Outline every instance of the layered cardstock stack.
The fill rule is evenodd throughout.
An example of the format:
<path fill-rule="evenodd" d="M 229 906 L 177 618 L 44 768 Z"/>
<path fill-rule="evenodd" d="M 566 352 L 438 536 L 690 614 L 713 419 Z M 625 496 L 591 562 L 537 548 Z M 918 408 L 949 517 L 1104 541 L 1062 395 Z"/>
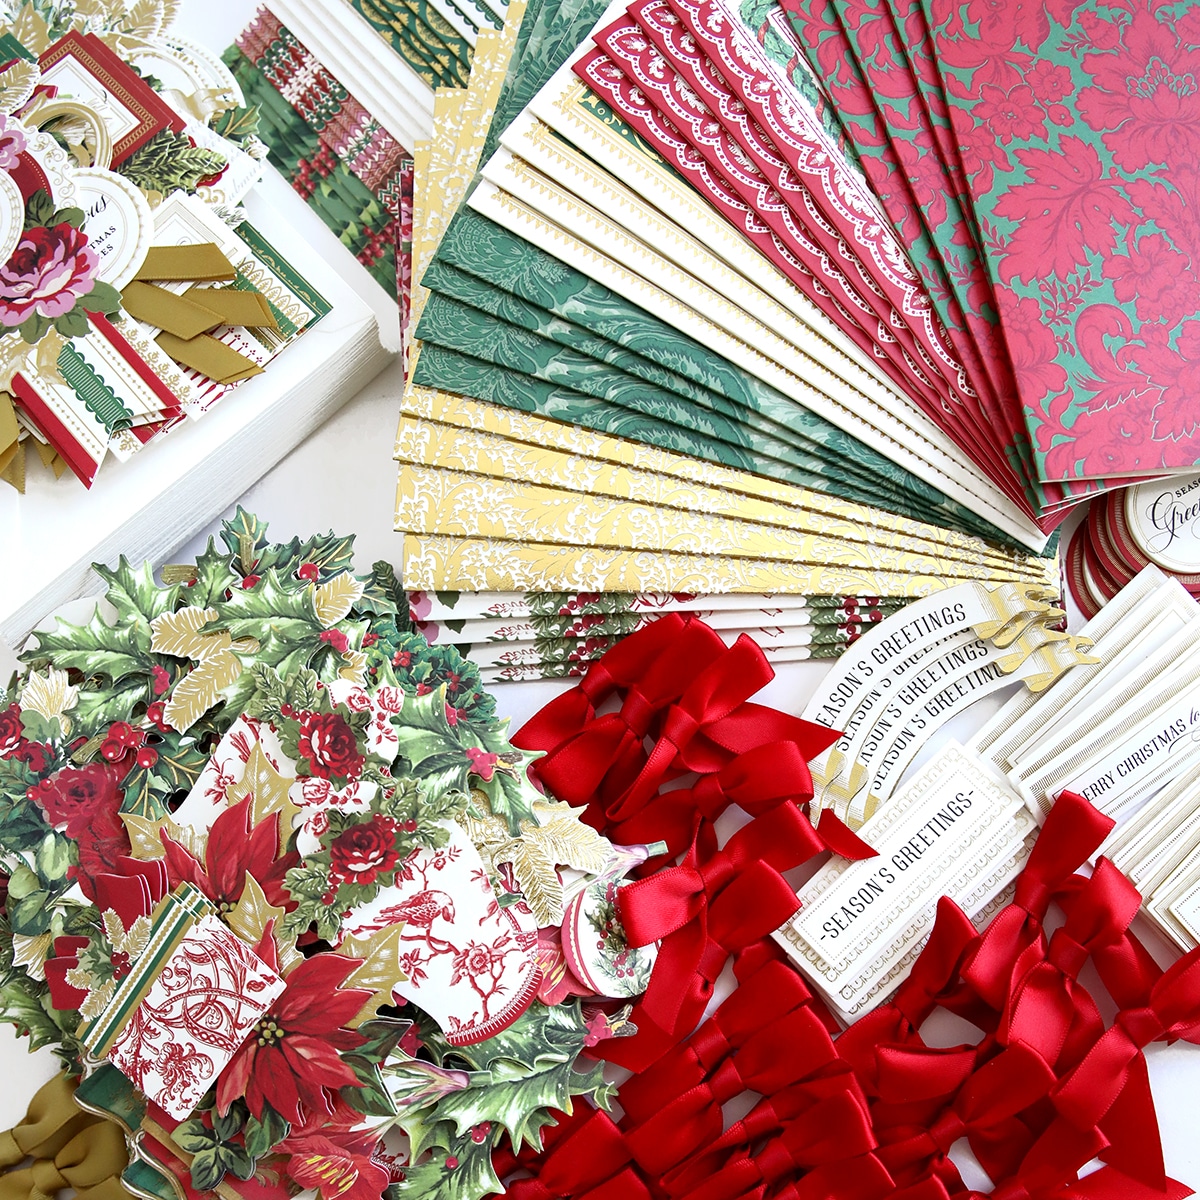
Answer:
<path fill-rule="evenodd" d="M 21 9 L 3 70 L 2 179 L 0 338 L 0 455 L 7 480 L 23 491 L 27 445 L 60 475 L 67 467 L 89 488 L 107 455 L 125 460 L 176 424 L 202 416 L 231 389 L 256 375 L 291 341 L 330 313 L 330 303 L 239 208 L 261 176 L 261 153 L 235 81 L 210 57 L 172 41 L 160 14 L 140 15 L 130 27 L 123 12 L 51 28 L 31 5 Z"/>
<path fill-rule="evenodd" d="M 410 614 L 416 628 L 433 646 L 452 646 L 477 664 L 485 683 L 580 676 L 613 645 L 667 613 L 698 617 L 730 643 L 742 632 L 750 633 L 772 663 L 836 658 L 866 630 L 903 606 L 905 600 L 855 596 L 823 597 L 752 595 L 704 595 L 604 592 L 582 593 L 500 593 L 410 592 Z"/>
<path fill-rule="evenodd" d="M 269 146 L 269 159 L 401 308 L 401 322 L 406 322 L 411 270 L 412 155 L 271 11 L 263 9 L 223 56 L 249 101 L 258 108 L 261 134 Z"/>
<path fill-rule="evenodd" d="M 46 610 L 95 588 L 90 564 L 117 552 L 163 556 L 210 521 L 386 365 L 399 346 L 394 304 L 367 279 L 330 263 L 308 211 L 265 160 L 256 110 L 218 56 L 171 26 L 162 7 L 121 4 L 52 10 L 24 2 L 11 4 L 0 53 L 0 473 L 12 487 L 0 488 L 0 637 L 16 646 Z"/>
<path fill-rule="evenodd" d="M 1195 702 L 1200 676 L 1200 608 L 1179 582 L 1148 565 L 1081 629 L 1092 642 L 1090 663 L 1076 667 L 1042 694 L 1017 693 L 967 745 L 1006 780 L 1040 821 L 1062 789 L 1076 792 L 1118 823 L 1102 849 L 1142 892 L 1145 910 L 1167 936 L 1188 950 L 1198 944 L 1195 898 L 1200 856 L 1200 713 Z"/>

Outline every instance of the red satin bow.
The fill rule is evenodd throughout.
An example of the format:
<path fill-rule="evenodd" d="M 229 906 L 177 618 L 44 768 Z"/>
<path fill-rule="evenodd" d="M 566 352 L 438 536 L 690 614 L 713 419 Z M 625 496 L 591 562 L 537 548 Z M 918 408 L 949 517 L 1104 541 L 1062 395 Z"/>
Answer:
<path fill-rule="evenodd" d="M 676 702 L 668 708 L 663 718 L 656 742 L 637 777 L 607 808 L 610 821 L 619 822 L 633 815 L 652 797 L 677 762 L 684 771 L 714 772 L 724 766 L 730 756 L 727 751 L 689 754 L 693 741 L 702 729 L 726 717 L 772 679 L 774 674 L 760 648 L 748 635 L 742 634 L 733 645 L 695 677 Z"/>
<path fill-rule="evenodd" d="M 663 1176 L 660 1184 L 672 1196 L 681 1196 L 694 1189 L 728 1162 L 736 1158 L 749 1156 L 752 1146 L 770 1136 L 781 1132 L 786 1125 L 818 1103 L 836 1094 L 848 1093 L 864 1111 L 868 1104 L 852 1073 L 835 1063 L 826 1068 L 815 1078 L 789 1086 L 769 1096 L 762 1097 L 746 1115 L 733 1123 L 714 1141 L 700 1149 L 689 1159 Z"/>
<path fill-rule="evenodd" d="M 1076 981 L 1079 971 L 1095 951 L 1122 938 L 1141 904 L 1141 895 L 1108 859 L 1101 858 L 1091 878 L 1080 881 L 1071 897 L 1064 900 L 1067 921 L 1051 936 L 1045 960 L 1031 968 L 1016 984 L 998 1033 L 1003 1042 L 1024 1042 L 1060 1071 L 1073 1067 L 1103 1031 L 1103 1020 L 1093 1000 Z"/>
<path fill-rule="evenodd" d="M 871 1152 L 875 1142 L 867 1115 L 851 1095 L 842 1091 L 823 1100 L 789 1123 L 782 1133 L 770 1139 L 757 1154 L 732 1160 L 708 1180 L 687 1194 L 686 1200 L 733 1200 L 760 1186 L 775 1184 L 790 1175 L 799 1176 L 823 1164 L 838 1163 Z"/>
<path fill-rule="evenodd" d="M 891 1045 L 923 1045 L 918 1032 L 919 1027 L 931 1014 L 939 998 L 958 984 L 960 963 L 966 950 L 977 938 L 975 927 L 955 903 L 944 896 L 938 901 L 936 917 L 929 938 L 906 979 L 902 982 L 891 1000 L 858 1020 L 838 1040 L 839 1053 L 852 1067 L 868 1094 L 878 1096 L 878 1055 L 881 1048 Z"/>
<path fill-rule="evenodd" d="M 1200 1042 L 1200 950 L 1193 950 L 1167 969 L 1152 987 L 1147 1006 L 1119 1011 L 1115 1020 L 1071 1073 L 1057 1085 L 1052 1097 L 1057 1110 L 1081 1131 L 1099 1126 L 1114 1116 L 1112 1109 L 1121 1104 L 1121 1118 L 1140 1126 L 1141 1152 L 1122 1155 L 1121 1168 L 1151 1186 L 1162 1186 L 1164 1176 L 1160 1152 L 1152 1153 L 1157 1146 L 1157 1122 L 1153 1120 L 1153 1107 L 1142 1049 L 1157 1040 Z M 1145 1144 L 1152 1133 L 1154 1145 Z"/>
<path fill-rule="evenodd" d="M 545 757 L 532 764 L 530 771 L 555 797 L 576 806 L 589 806 L 589 820 L 600 826 L 606 819 L 605 807 L 610 798 L 622 794 L 647 761 L 643 741 L 660 712 L 683 694 L 690 682 L 728 651 L 718 635 L 702 622 L 688 621 L 624 694 L 620 711 L 594 718 L 577 733 L 549 751 Z"/>
<path fill-rule="evenodd" d="M 595 715 L 595 709 L 616 691 L 631 687 L 682 632 L 686 619 L 678 614 L 668 614 L 620 640 L 599 659 L 592 662 L 577 685 L 548 703 L 511 736 L 512 744 L 524 750 L 551 752 L 580 731 Z"/>
<path fill-rule="evenodd" d="M 631 946 L 662 942 L 641 1007 L 665 1032 L 685 1032 L 695 1024 L 707 1002 L 714 982 L 730 953 L 778 928 L 799 909 L 799 900 L 780 872 L 801 864 L 823 848 L 810 823 L 792 806 L 782 805 L 744 826 L 718 851 L 710 827 L 702 826 L 684 863 L 620 889 L 617 899 L 618 912 Z"/>
<path fill-rule="evenodd" d="M 606 1113 L 596 1109 L 588 1119 L 580 1124 L 549 1153 L 541 1158 L 536 1177 L 516 1180 L 507 1186 L 505 1194 L 511 1200 L 560 1200 L 567 1197 L 584 1200 L 649 1200 L 649 1191 L 638 1175 L 629 1168 L 630 1156 L 623 1137 Z"/>
<path fill-rule="evenodd" d="M 1018 881 L 1014 900 L 993 919 L 961 973 L 977 994 L 996 1010 L 1002 1010 L 1014 979 L 1045 954 L 1042 922 L 1055 891 L 1094 852 L 1115 824 L 1080 795 L 1064 791 L 1054 804 Z M 1022 955 L 1029 958 L 1022 970 Z"/>
<path fill-rule="evenodd" d="M 877 1151 L 880 1159 L 899 1182 L 910 1182 L 933 1160 L 939 1164 L 957 1139 L 966 1135 L 976 1156 L 991 1178 L 1002 1178 L 1016 1169 L 1034 1141 L 1028 1127 L 1015 1118 L 1017 1114 L 1047 1094 L 1057 1080 L 1054 1073 L 1037 1052 L 1018 1045 L 1005 1050 L 969 1075 L 951 1106 L 927 1127 L 913 1131 L 906 1137 L 892 1139 Z M 956 1169 L 946 1181 L 957 1180 Z"/>
<path fill-rule="evenodd" d="M 677 1097 L 703 1081 L 720 1062 L 746 1043 L 749 1038 L 779 1017 L 811 1001 L 811 993 L 795 971 L 777 961 L 766 964 L 741 984 L 687 1040 L 646 1070 L 626 1082 L 621 1089 L 621 1104 L 630 1122 L 645 1121 Z"/>
<path fill-rule="evenodd" d="M 723 1060 L 708 1079 L 688 1091 L 636 1127 L 626 1131 L 626 1139 L 637 1161 L 650 1173 L 659 1176 L 722 1134 L 722 1105 L 748 1089 L 768 1096 L 836 1063 L 837 1053 L 820 1019 L 805 1006 L 786 1013 L 748 1039 L 745 1045 Z"/>

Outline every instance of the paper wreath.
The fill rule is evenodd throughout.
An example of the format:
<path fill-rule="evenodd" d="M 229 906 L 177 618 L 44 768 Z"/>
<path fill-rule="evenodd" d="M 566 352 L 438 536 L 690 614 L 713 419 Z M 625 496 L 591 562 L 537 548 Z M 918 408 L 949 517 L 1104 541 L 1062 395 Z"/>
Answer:
<path fill-rule="evenodd" d="M 361 578 L 351 573 L 352 539 L 328 536 L 270 544 L 263 524 L 241 509 L 193 565 L 164 567 L 160 583 L 149 566 L 96 567 L 108 590 L 90 621 L 37 632 L 0 710 L 0 847 L 8 882 L 0 928 L 1 1016 L 83 1076 L 78 1100 L 124 1124 L 136 1156 L 125 1183 L 143 1194 L 174 1195 L 173 1177 L 192 1189 L 251 1198 L 317 1188 L 325 1199 L 372 1200 L 393 1182 L 398 1195 L 474 1198 L 499 1187 L 491 1156 L 502 1139 L 534 1146 L 540 1129 L 580 1094 L 605 1107 L 609 1091 L 596 1064 L 575 1070 L 579 1052 L 620 1028 L 621 1017 L 584 1011 L 577 996 L 596 993 L 569 977 L 558 928 L 573 897 L 645 860 L 652 846 L 619 851 L 525 778 L 531 754 L 513 748 L 474 667 L 451 649 L 431 647 L 397 621 L 403 597 L 386 563 Z"/>

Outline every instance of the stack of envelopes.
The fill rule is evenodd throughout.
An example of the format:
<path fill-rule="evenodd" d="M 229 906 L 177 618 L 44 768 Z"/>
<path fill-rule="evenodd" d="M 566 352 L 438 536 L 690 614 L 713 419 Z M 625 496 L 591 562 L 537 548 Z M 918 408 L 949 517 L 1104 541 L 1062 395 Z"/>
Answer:
<path fill-rule="evenodd" d="M 436 92 L 433 137 L 415 147 L 413 319 L 416 331 L 396 448 L 401 466 L 396 526 L 406 532 L 404 585 L 419 592 L 616 593 L 615 608 L 634 612 L 639 593 L 685 593 L 689 610 L 713 611 L 719 594 L 740 593 L 727 627 L 761 632 L 780 662 L 831 654 L 853 634 L 840 615 L 847 597 L 868 598 L 891 611 L 910 598 L 969 579 L 1025 583 L 1058 594 L 1058 563 L 1027 553 L 1047 539 L 958 454 L 952 442 L 886 386 L 883 370 L 846 338 L 742 238 L 726 238 L 758 283 L 726 264 L 691 235 L 719 227 L 714 212 L 596 100 L 570 105 L 614 147 L 628 147 L 630 168 L 673 187 L 683 224 L 673 223 L 600 168 L 596 145 L 584 156 L 533 116 L 561 86 L 579 98 L 584 88 L 563 64 L 603 15 L 596 4 L 511 4 L 503 32 L 474 58 L 470 88 Z M 489 617 L 524 617 L 542 603 L 534 596 L 485 600 L 469 617 L 415 610 L 420 620 L 455 621 L 455 644 L 506 643 L 483 651 L 495 679 L 571 673 L 595 655 L 619 629 L 542 631 L 488 625 Z M 558 223 L 488 177 L 514 169 L 539 174 L 532 194 L 553 194 Z M 541 174 L 505 146 L 521 139 L 564 158 Z M 612 192 L 600 208 L 565 190 L 587 174 Z M 655 223 L 639 236 L 614 223 L 635 213 Z M 658 253 L 673 246 L 693 275 Z M 774 359 L 737 337 L 751 330 Z M 894 421 L 870 396 L 883 397 L 904 420 Z M 764 619 L 763 595 L 778 614 Z M 578 237 L 567 225 L 583 214 Z"/>

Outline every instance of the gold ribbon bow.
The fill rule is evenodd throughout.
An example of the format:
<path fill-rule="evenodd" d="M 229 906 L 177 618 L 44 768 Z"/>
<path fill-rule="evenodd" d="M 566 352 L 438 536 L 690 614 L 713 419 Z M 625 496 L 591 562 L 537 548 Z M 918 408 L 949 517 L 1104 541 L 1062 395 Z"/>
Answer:
<path fill-rule="evenodd" d="M 128 1152 L 124 1134 L 113 1122 L 96 1120 L 75 1134 L 52 1158 L 35 1160 L 32 1165 L 0 1175 L 0 1200 L 45 1200 L 66 1187 L 74 1188 L 79 1200 L 111 1200 L 121 1193 L 120 1174 L 128 1165 Z"/>
<path fill-rule="evenodd" d="M 247 356 L 210 336 L 210 331 L 221 326 L 232 326 L 277 328 L 277 322 L 265 298 L 255 290 L 199 287 L 200 282 L 223 282 L 235 279 L 235 268 L 221 250 L 213 243 L 151 248 L 135 279 L 122 290 L 122 305 L 130 315 L 162 329 L 155 341 L 173 360 L 220 383 L 231 384 L 261 373 L 263 369 Z M 182 296 L 148 281 L 196 281 Z"/>
<path fill-rule="evenodd" d="M 75 1080 L 61 1073 L 38 1090 L 30 1103 L 26 1116 L 11 1130 L 0 1132 L 0 1167 L 10 1167 L 26 1158 L 33 1158 L 31 1165 L 0 1174 L 0 1200 L 47 1200 L 63 1189 L 71 1186 L 83 1200 L 127 1200 L 127 1193 L 119 1178 L 129 1162 L 125 1132 L 114 1123 L 79 1107 L 75 1101 Z"/>
<path fill-rule="evenodd" d="M 98 1118 L 80 1109 L 74 1102 L 74 1083 L 66 1074 L 60 1074 L 41 1087 L 30 1102 L 26 1115 L 13 1129 L 0 1132 L 0 1167 L 14 1166 L 26 1157 L 37 1159 L 51 1158 L 85 1127 L 96 1122 Z"/>

